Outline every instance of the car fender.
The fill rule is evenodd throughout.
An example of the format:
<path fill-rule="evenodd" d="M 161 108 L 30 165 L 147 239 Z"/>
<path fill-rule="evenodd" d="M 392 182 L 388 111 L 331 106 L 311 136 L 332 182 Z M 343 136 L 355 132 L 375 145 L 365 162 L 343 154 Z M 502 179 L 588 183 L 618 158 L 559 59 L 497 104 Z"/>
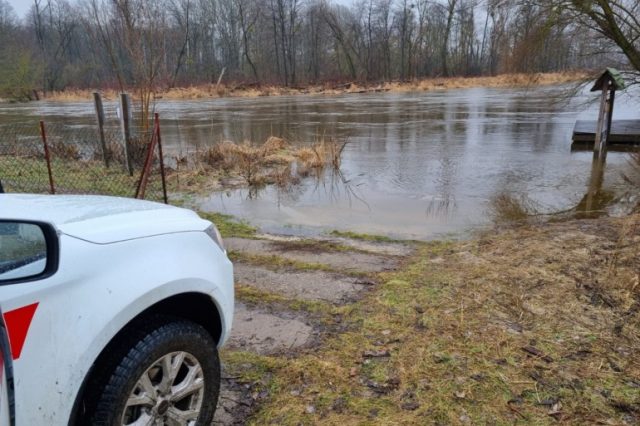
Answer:
<path fill-rule="evenodd" d="M 231 263 L 214 242 L 203 232 L 183 232 L 131 240 L 110 244 L 94 244 L 64 235 L 60 237 L 60 265 L 57 273 L 44 281 L 6 286 L 2 299 L 4 312 L 38 302 L 20 357 L 14 361 L 16 400 L 16 421 L 20 424 L 67 424 L 79 389 L 94 362 L 113 337 L 134 318 L 149 307 L 169 297 L 184 293 L 200 293 L 209 295 L 219 309 L 223 326 L 221 344 L 230 330 L 233 310 L 233 272 Z"/>

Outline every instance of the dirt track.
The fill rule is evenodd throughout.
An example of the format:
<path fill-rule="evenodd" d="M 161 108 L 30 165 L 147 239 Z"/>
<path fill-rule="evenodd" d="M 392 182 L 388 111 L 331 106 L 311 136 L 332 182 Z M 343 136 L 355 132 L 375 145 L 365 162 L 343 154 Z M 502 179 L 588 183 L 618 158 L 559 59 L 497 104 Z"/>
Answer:
<path fill-rule="evenodd" d="M 413 251 L 410 244 L 368 242 L 341 238 L 325 239 L 312 241 L 261 234 L 259 239 L 229 238 L 224 240 L 234 262 L 236 284 L 241 288 L 258 291 L 258 297 L 244 301 L 241 294 L 236 305 L 233 330 L 222 356 L 224 366 L 225 352 L 293 357 L 302 350 L 311 349 L 321 343 L 322 337 L 336 330 L 329 329 L 316 315 L 303 309 L 288 309 L 286 305 L 296 301 L 334 305 L 353 303 L 376 284 L 376 273 L 393 270 Z M 214 424 L 219 425 L 243 424 L 263 397 L 255 383 L 244 383 L 223 368 L 223 386 Z M 251 368 L 251 363 L 247 364 L 238 368 Z M 269 300 L 272 294 L 275 300 Z"/>

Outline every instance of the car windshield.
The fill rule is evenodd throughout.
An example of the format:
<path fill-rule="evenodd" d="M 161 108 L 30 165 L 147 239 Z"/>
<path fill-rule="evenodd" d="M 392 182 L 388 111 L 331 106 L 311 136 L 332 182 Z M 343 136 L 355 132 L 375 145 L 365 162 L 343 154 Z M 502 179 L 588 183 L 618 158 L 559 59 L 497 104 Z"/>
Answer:
<path fill-rule="evenodd" d="M 46 240 L 40 227 L 36 225 L 23 223 L 11 222 L 0 223 L 0 280 L 36 275 L 44 271 L 47 253 Z"/>

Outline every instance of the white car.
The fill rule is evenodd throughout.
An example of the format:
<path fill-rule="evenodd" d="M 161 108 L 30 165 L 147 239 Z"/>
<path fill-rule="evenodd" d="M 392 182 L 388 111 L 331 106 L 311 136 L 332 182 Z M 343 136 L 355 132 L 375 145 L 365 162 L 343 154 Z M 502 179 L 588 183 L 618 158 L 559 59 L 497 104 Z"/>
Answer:
<path fill-rule="evenodd" d="M 216 407 L 220 382 L 220 367 L 217 349 L 225 342 L 230 331 L 234 305 L 233 270 L 216 227 L 189 210 L 138 200 L 96 196 L 53 196 L 0 194 L 0 319 L 0 344 L 3 365 L 0 395 L 0 425 L 196 425 L 209 425 Z"/>

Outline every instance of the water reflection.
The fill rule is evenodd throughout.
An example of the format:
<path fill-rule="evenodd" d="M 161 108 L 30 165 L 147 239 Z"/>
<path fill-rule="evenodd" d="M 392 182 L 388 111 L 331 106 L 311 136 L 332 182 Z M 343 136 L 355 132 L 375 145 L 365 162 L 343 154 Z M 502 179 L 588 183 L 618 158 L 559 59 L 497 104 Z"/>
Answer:
<path fill-rule="evenodd" d="M 578 204 L 575 209 L 578 217 L 588 218 L 601 216 L 605 213 L 605 209 L 610 205 L 614 197 L 613 193 L 603 188 L 606 163 L 607 153 L 606 150 L 600 155 L 594 152 L 587 192 L 583 198 Z"/>
<path fill-rule="evenodd" d="M 288 175 L 273 183 L 273 190 L 267 185 L 254 185 L 244 190 L 239 190 L 239 193 L 244 193 L 247 200 L 255 200 L 264 195 L 268 198 L 275 191 L 276 200 L 278 207 L 291 203 L 295 203 L 301 200 L 306 191 L 310 191 L 313 195 L 330 200 L 333 203 L 338 203 L 346 201 L 351 208 L 356 201 L 370 210 L 370 207 L 366 201 L 358 192 L 358 184 L 347 178 L 339 168 L 330 168 L 309 176 L 303 184 L 301 180 L 295 176 L 295 170 L 288 169 L 283 172 Z"/>
<path fill-rule="evenodd" d="M 502 193 L 524 196 L 543 213 L 576 209 L 583 211 L 611 210 L 604 206 L 610 199 L 616 203 L 630 187 L 623 177 L 629 170 L 628 155 L 611 152 L 600 170 L 594 164 L 591 152 L 570 152 L 571 134 L 576 119 L 595 119 L 598 105 L 583 109 L 589 95 L 582 93 L 562 102 L 553 102 L 561 96 L 557 87 L 543 87 L 534 89 L 471 89 L 424 93 L 343 95 L 161 102 L 156 107 L 162 118 L 163 141 L 167 152 L 174 158 L 223 140 L 263 142 L 271 135 L 286 137 L 292 143 L 311 143 L 321 135 L 350 141 L 343 154 L 340 175 L 328 173 L 318 179 L 303 179 L 298 185 L 280 184 L 266 186 L 251 193 L 246 190 L 208 195 L 203 202 L 205 207 L 234 214 L 272 230 L 290 231 L 299 227 L 335 228 L 413 238 L 427 238 L 489 223 L 488 202 Z M 22 120 L 27 116 L 91 125 L 94 121 L 91 104 L 43 104 L 0 106 L 0 118 Z M 616 119 L 637 117 L 638 99 L 621 96 L 617 98 Z"/>

